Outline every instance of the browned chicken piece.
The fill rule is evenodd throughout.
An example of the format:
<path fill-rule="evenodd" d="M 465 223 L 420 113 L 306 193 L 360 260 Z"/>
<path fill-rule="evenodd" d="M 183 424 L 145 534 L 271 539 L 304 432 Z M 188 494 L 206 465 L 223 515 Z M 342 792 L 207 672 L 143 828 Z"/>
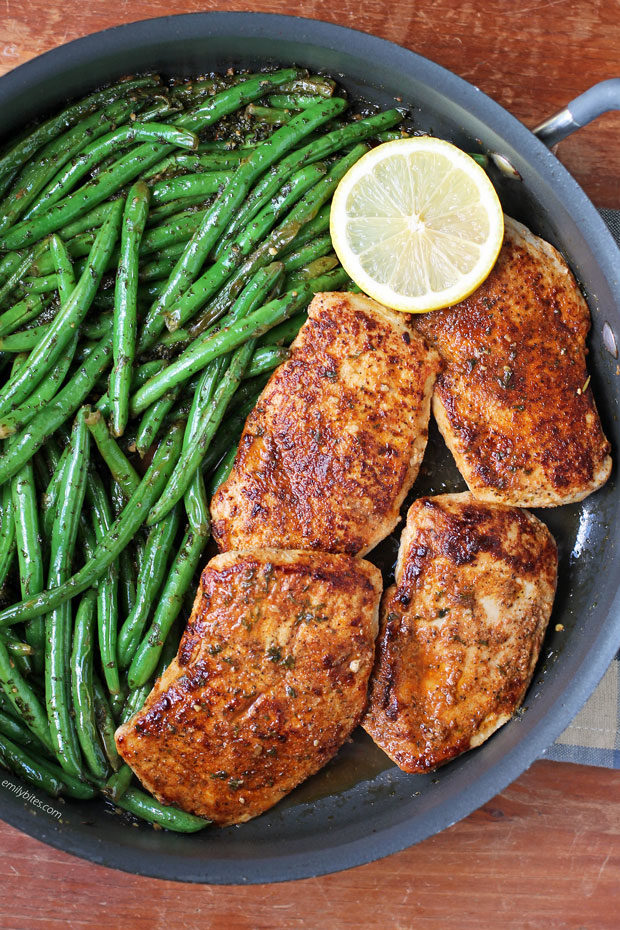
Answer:
<path fill-rule="evenodd" d="M 585 364 L 585 341 L 590 325 L 589 309 L 563 257 L 548 243 L 532 234 L 527 228 L 507 217 L 504 243 L 492 275 L 469 297 L 455 307 L 416 317 L 415 327 L 437 348 L 447 364 L 434 392 L 433 410 L 440 429 L 470 490 L 479 499 L 519 506 L 544 507 L 579 501 L 600 487 L 607 479 L 611 470 L 610 447 L 602 431 Z"/>
<path fill-rule="evenodd" d="M 361 719 L 373 658 L 382 585 L 380 572 L 370 563 L 343 555 L 265 550 L 230 552 L 214 557 L 204 570 L 192 614 L 177 655 L 153 689 L 142 709 L 115 732 L 118 750 L 146 788 L 161 801 L 205 817 L 222 826 L 246 821 L 265 811 L 332 758 Z"/>
<path fill-rule="evenodd" d="M 402 538 L 396 572 L 396 584 L 386 591 L 382 606 L 382 618 L 368 707 L 362 724 L 374 740 L 405 772 L 429 771 L 482 742 L 509 719 L 521 702 L 533 673 L 554 600 L 557 566 L 556 544 L 545 525 L 527 511 L 475 500 L 468 492 L 420 499 L 411 506 Z"/>
<path fill-rule="evenodd" d="M 393 530 L 399 519 L 399 510 L 417 474 L 426 447 L 431 393 L 440 364 L 439 358 L 412 329 L 409 317 L 389 310 L 365 296 L 346 293 L 319 293 L 312 299 L 307 320 L 293 344 L 291 358 L 276 370 L 246 423 L 232 472 L 212 500 L 213 534 L 221 550 L 269 546 L 287 549 L 310 549 L 364 555 Z"/>

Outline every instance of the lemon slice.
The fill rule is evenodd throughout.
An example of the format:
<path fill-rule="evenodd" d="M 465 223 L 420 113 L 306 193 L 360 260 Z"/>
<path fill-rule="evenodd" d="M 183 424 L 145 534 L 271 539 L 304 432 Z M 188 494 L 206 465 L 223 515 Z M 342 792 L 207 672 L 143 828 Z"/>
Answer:
<path fill-rule="evenodd" d="M 472 158 L 450 143 L 432 137 L 411 137 L 381 144 L 362 157 L 346 174 L 336 189 L 331 207 L 330 230 L 334 248 L 343 267 L 359 287 L 367 294 L 388 307 L 405 312 L 426 312 L 458 303 L 474 291 L 490 273 L 501 247 L 504 229 L 502 208 L 494 188 L 484 171 Z"/>

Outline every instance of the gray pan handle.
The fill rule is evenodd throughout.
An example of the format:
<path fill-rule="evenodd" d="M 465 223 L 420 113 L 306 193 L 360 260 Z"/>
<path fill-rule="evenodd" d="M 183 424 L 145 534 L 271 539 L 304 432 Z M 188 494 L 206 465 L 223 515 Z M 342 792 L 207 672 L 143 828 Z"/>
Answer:
<path fill-rule="evenodd" d="M 570 102 L 566 107 L 537 126 L 533 131 L 543 143 L 550 148 L 571 134 L 604 113 L 611 110 L 620 110 L 620 77 L 606 80 L 596 84 Z"/>

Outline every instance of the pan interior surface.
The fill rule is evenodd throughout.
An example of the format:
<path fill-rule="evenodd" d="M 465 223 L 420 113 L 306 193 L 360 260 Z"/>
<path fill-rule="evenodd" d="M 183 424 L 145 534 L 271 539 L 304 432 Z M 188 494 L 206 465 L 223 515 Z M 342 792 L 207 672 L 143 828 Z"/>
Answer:
<path fill-rule="evenodd" d="M 465 816 L 516 778 L 555 739 L 589 696 L 620 644 L 620 557 L 613 528 L 620 525 L 616 470 L 603 490 L 577 505 L 537 512 L 557 538 L 560 554 L 559 588 L 539 666 L 525 701 L 525 709 L 481 747 L 429 775 L 404 775 L 360 730 L 331 763 L 272 810 L 244 826 L 186 836 L 157 832 L 145 825 L 130 829 L 127 819 L 102 802 L 51 802 L 61 810 L 60 822 L 5 789 L 16 777 L 1 778 L 0 818 L 53 845 L 105 865 L 163 878 L 225 884 L 290 880 L 336 871 L 381 857 L 417 842 Z M 613 242 L 587 198 L 558 162 L 520 123 L 470 85 L 412 53 L 371 36 L 316 21 L 259 14 L 197 14 L 136 23 L 83 39 L 51 52 L 0 79 L 0 101 L 5 139 L 30 120 L 52 112 L 65 102 L 127 72 L 154 69 L 166 76 L 292 63 L 330 74 L 356 98 L 385 107 L 397 104 L 410 108 L 416 128 L 448 139 L 468 151 L 494 151 L 508 156 L 522 180 L 493 177 L 506 211 L 552 242 L 566 255 L 588 298 L 593 317 L 589 364 L 603 425 L 616 457 L 619 443 L 617 362 L 605 349 L 601 334 L 605 321 L 620 335 L 619 285 L 614 273 Z M 419 495 L 465 489 L 442 439 L 433 427 L 421 473 L 403 511 Z M 398 546 L 399 530 L 370 555 L 390 582 Z"/>

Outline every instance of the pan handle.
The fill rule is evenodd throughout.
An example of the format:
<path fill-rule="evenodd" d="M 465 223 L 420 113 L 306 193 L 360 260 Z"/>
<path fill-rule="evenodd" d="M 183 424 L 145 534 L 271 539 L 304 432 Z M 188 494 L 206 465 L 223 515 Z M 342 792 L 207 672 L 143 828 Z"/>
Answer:
<path fill-rule="evenodd" d="M 537 126 L 533 131 L 542 142 L 550 148 L 558 143 L 569 135 L 609 110 L 620 109 L 620 78 L 612 78 L 596 84 L 570 102 L 566 107 Z"/>

